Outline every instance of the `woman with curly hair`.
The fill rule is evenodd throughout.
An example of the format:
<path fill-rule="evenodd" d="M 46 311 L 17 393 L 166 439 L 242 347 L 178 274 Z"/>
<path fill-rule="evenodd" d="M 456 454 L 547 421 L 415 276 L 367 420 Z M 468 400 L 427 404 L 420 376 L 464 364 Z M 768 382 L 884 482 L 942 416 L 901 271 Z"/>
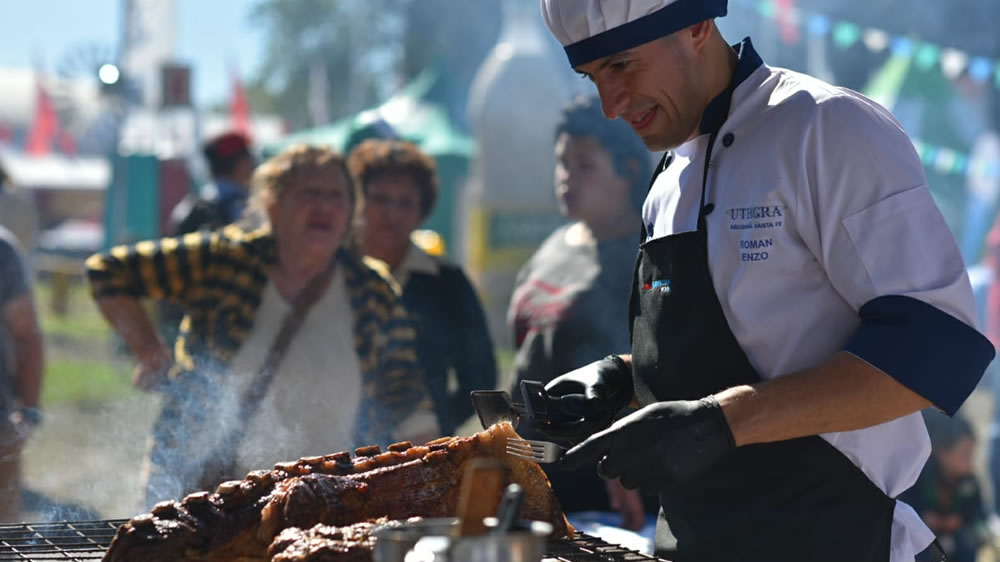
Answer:
<path fill-rule="evenodd" d="M 364 254 L 386 262 L 402 288 L 403 301 L 417 329 L 417 352 L 442 432 L 450 434 L 474 413 L 468 393 L 472 390 L 495 388 L 497 375 L 493 347 L 480 301 L 468 279 L 460 267 L 443 258 L 429 255 L 411 242 L 411 235 L 432 212 L 437 197 L 438 181 L 434 161 L 412 144 L 404 141 L 371 139 L 363 142 L 354 149 L 349 159 L 349 167 L 358 180 L 365 197 L 363 246 Z M 457 383 L 449 390 L 449 380 L 452 375 Z"/>

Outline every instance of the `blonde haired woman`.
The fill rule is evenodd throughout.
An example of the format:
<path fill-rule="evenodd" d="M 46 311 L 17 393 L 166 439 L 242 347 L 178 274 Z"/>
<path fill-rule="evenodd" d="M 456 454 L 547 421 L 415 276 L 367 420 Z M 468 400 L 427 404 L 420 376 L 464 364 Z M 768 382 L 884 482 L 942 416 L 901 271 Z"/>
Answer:
<path fill-rule="evenodd" d="M 216 479 L 241 475 L 244 470 L 270 467 L 273 462 L 352 448 L 357 445 L 402 440 L 424 441 L 438 435 L 434 413 L 416 361 L 414 333 L 394 288 L 373 263 L 359 258 L 350 243 L 351 225 L 361 198 L 341 155 L 328 149 L 298 145 L 260 166 L 254 174 L 252 201 L 255 216 L 212 233 L 203 232 L 116 248 L 88 259 L 88 275 L 97 305 L 140 360 L 133 382 L 142 389 L 163 389 L 166 403 L 154 427 L 146 490 L 147 503 L 179 495 L 213 479 L 209 466 L 227 467 L 230 474 L 218 474 Z M 139 301 L 141 297 L 174 300 L 184 307 L 187 313 L 173 354 L 163 344 Z M 297 309 L 298 327 L 282 351 L 277 343 Z M 216 450 L 226 458 L 212 458 Z"/>

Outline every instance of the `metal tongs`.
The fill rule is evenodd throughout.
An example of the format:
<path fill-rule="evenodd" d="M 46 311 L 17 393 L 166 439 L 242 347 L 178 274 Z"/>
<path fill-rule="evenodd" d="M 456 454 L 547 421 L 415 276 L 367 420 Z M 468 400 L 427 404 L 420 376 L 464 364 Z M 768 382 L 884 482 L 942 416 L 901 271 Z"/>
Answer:
<path fill-rule="evenodd" d="M 523 402 L 513 402 L 508 392 L 496 390 L 482 391 L 471 391 L 471 399 L 484 430 L 501 421 L 508 421 L 516 428 L 523 417 L 544 423 L 558 423 L 578 420 L 584 416 L 586 399 L 584 394 L 572 394 L 560 396 L 550 396 L 546 391 L 543 383 L 536 381 L 523 381 L 519 384 Z"/>

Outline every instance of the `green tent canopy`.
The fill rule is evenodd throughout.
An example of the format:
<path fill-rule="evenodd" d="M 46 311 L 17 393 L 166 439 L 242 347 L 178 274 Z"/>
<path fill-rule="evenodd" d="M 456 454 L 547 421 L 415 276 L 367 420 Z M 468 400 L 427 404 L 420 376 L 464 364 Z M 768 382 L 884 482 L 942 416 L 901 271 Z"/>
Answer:
<path fill-rule="evenodd" d="M 380 105 L 325 126 L 296 132 L 261 148 L 263 158 L 272 157 L 289 146 L 300 143 L 329 146 L 341 152 L 351 149 L 364 139 L 380 136 L 378 128 L 381 121 L 389 125 L 400 138 L 414 143 L 434 159 L 438 167 L 440 187 L 437 205 L 423 226 L 440 234 L 449 248 L 453 247 L 454 230 L 453 225 L 454 210 L 472 158 L 476 151 L 476 145 L 473 140 L 455 127 L 442 107 L 424 99 L 439 77 L 434 70 L 425 70 L 406 86 Z"/>

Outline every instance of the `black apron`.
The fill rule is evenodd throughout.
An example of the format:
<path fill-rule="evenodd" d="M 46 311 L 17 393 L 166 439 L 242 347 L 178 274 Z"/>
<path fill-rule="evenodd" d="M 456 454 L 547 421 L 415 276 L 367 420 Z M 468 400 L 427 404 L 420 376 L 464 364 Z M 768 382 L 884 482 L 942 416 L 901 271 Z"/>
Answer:
<path fill-rule="evenodd" d="M 679 562 L 888 562 L 895 500 L 887 496 L 843 454 L 818 435 L 786 441 L 740 447 L 696 480 L 662 492 L 656 543 L 657 555 Z M 707 218 L 714 206 L 705 204 L 705 189 L 715 137 L 712 133 L 707 150 L 697 230 L 647 241 L 645 224 L 635 271 L 630 308 L 635 395 L 642 407 L 657 401 L 698 399 L 736 385 L 757 383 L 761 380 L 731 331 L 714 289 L 708 261 Z M 675 548 L 670 540 L 666 525 L 676 539 Z M 657 174 L 670 163 L 666 156 Z"/>

